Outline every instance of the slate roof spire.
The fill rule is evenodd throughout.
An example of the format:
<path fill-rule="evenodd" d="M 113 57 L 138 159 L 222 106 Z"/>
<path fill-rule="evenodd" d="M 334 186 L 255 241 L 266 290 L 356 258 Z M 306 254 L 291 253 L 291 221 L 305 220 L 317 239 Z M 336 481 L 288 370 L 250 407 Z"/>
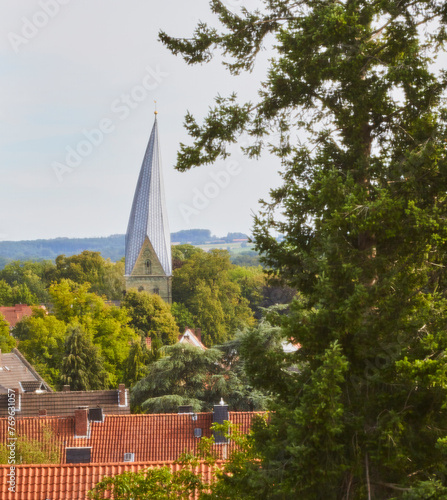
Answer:
<path fill-rule="evenodd" d="M 170 236 L 165 199 L 160 150 L 159 146 L 157 114 L 155 110 L 155 120 L 142 164 L 135 192 L 126 235 L 125 252 L 125 272 L 126 276 L 141 274 L 134 271 L 144 243 L 148 239 L 153 251 L 161 266 L 164 276 L 172 276 L 172 265 Z M 155 273 L 160 276 L 159 272 Z"/>

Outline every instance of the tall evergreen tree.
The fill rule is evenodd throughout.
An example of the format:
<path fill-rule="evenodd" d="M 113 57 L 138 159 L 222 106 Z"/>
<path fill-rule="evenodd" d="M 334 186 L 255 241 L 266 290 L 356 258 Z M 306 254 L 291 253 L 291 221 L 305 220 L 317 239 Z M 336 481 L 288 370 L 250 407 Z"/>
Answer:
<path fill-rule="evenodd" d="M 131 387 L 145 375 L 145 366 L 149 357 L 149 353 L 146 347 L 145 341 L 142 339 L 138 339 L 131 344 L 128 357 L 126 361 L 124 373 L 124 381 L 127 387 Z"/>
<path fill-rule="evenodd" d="M 249 386 L 244 372 L 239 354 L 240 339 L 236 339 L 224 345 L 205 350 L 186 343 L 162 347 L 164 356 L 150 364 L 147 368 L 146 376 L 137 383 L 132 391 L 132 404 L 141 406 L 144 410 L 155 413 L 176 412 L 179 405 L 192 405 L 195 411 L 210 411 L 213 405 L 218 403 L 222 397 L 227 402 L 232 410 L 265 409 L 265 395 Z"/>
<path fill-rule="evenodd" d="M 253 379 L 276 394 L 277 406 L 267 430 L 260 429 L 254 439 L 263 458 L 259 468 L 252 464 L 246 485 L 263 498 L 335 499 L 430 498 L 444 498 L 447 443 L 446 320 L 447 184 L 445 74 L 435 66 L 437 56 L 445 53 L 447 4 L 440 0 L 299 0 L 264 0 L 264 11 L 234 13 L 219 0 L 211 0 L 211 7 L 223 26 L 222 32 L 201 22 L 192 39 L 175 39 L 161 32 L 160 39 L 175 53 L 181 53 L 189 64 L 209 61 L 215 49 L 223 50 L 228 68 L 234 75 L 251 68 L 269 33 L 275 36 L 274 54 L 257 103 L 238 104 L 236 95 L 218 99 L 201 126 L 188 113 L 185 125 L 194 141 L 192 146 L 181 145 L 176 168 L 184 170 L 227 156 L 227 148 L 245 130 L 255 141 L 244 151 L 256 157 L 267 144 L 283 166 L 283 187 L 273 190 L 255 224 L 255 241 L 267 264 L 301 293 L 283 332 L 284 339 L 302 345 L 292 356 L 268 348 L 255 333 L 247 345 Z M 286 235 L 281 243 L 271 236 L 272 228 Z M 285 362 L 299 366 L 298 372 L 285 370 Z M 237 473 L 226 480 L 241 481 Z"/>
<path fill-rule="evenodd" d="M 70 385 L 71 390 L 75 390 L 79 391 L 103 389 L 107 387 L 107 373 L 104 368 L 102 359 L 97 348 L 91 341 L 80 325 L 73 325 L 68 328 L 68 335 L 65 345 L 65 353 L 62 361 L 61 376 L 60 378 L 62 385 Z"/>

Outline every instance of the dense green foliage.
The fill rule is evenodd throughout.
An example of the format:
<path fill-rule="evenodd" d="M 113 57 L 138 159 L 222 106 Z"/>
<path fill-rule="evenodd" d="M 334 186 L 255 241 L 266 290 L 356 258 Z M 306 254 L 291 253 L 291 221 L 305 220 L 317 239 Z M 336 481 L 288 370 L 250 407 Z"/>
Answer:
<path fill-rule="evenodd" d="M 116 500 L 190 500 L 207 487 L 200 477 L 194 473 L 194 469 L 195 462 L 190 460 L 183 460 L 182 467 L 178 472 L 173 472 L 167 467 L 143 469 L 136 472 L 127 471 L 121 474 L 111 477 L 106 477 L 96 485 L 94 489 L 89 492 L 89 498 L 93 500 L 104 500 L 112 497 Z"/>
<path fill-rule="evenodd" d="M 13 336 L 10 335 L 9 326 L 2 314 L 0 312 L 0 351 L 7 353 L 11 351 L 16 345 L 16 341 Z"/>
<path fill-rule="evenodd" d="M 54 387 L 59 385 L 59 378 L 66 336 L 67 326 L 65 322 L 57 319 L 55 316 L 43 314 L 41 311 L 36 310 L 33 316 L 20 320 L 14 329 L 14 336 L 20 341 L 20 351 L 46 381 Z"/>
<path fill-rule="evenodd" d="M 194 325 L 202 329 L 202 341 L 208 346 L 223 343 L 234 336 L 237 330 L 254 323 L 253 314 L 249 307 L 249 302 L 242 294 L 241 287 L 231 279 L 230 272 L 233 266 L 230 261 L 228 252 L 220 250 L 212 250 L 208 253 L 201 251 L 195 252 L 184 262 L 182 266 L 174 271 L 173 284 L 173 301 L 184 305 L 191 314 L 194 321 Z"/>
<path fill-rule="evenodd" d="M 170 306 L 161 299 L 159 295 L 155 294 L 150 294 L 144 291 L 140 292 L 134 289 L 129 289 L 121 303 L 122 307 L 126 308 L 130 317 L 130 325 L 142 335 L 146 337 L 157 338 L 164 344 L 173 344 L 178 341 L 179 331 L 174 318 L 171 313 Z"/>
<path fill-rule="evenodd" d="M 258 312 L 259 292 L 263 278 L 260 268 L 244 269 L 231 264 L 227 251 L 216 251 L 209 254 L 194 246 L 186 244 L 174 247 L 173 256 L 178 265 L 177 270 L 183 278 L 182 287 L 191 310 L 182 302 L 174 303 L 171 307 L 158 296 L 130 289 L 124 296 L 120 308 L 110 304 L 105 299 L 121 296 L 123 285 L 123 262 L 114 264 L 104 259 L 96 252 L 85 251 L 72 257 L 59 256 L 54 264 L 50 262 L 14 262 L 7 265 L 0 273 L 0 299 L 4 298 L 3 303 L 11 305 L 20 302 L 35 303 L 45 299 L 48 310 L 36 309 L 31 317 L 25 318 L 16 325 L 13 336 L 0 334 L 0 348 L 7 353 L 19 341 L 21 351 L 51 386 L 57 388 L 63 385 L 61 369 L 67 340 L 73 328 L 80 328 L 95 347 L 107 373 L 106 386 L 113 387 L 123 381 L 130 387 L 143 377 L 148 364 L 160 357 L 159 348 L 163 345 L 176 343 L 179 335 L 187 327 L 217 324 L 216 330 L 223 340 L 233 336 L 238 326 L 253 323 L 252 310 Z M 200 301 L 189 290 L 188 279 L 199 281 L 193 274 L 205 263 L 207 270 L 201 274 Z M 147 352 L 145 340 L 149 336 L 152 340 L 152 349 Z M 224 318 L 224 324 L 215 323 L 218 318 Z M 215 307 L 218 313 L 215 317 L 211 307 Z"/>
<path fill-rule="evenodd" d="M 128 355 L 131 342 L 137 338 L 135 331 L 129 326 L 130 319 L 126 309 L 106 304 L 102 298 L 88 291 L 90 284 L 78 285 L 68 280 L 63 280 L 58 284 L 51 285 L 50 292 L 55 317 L 67 324 L 75 324 L 79 323 L 92 341 L 99 349 L 109 376 L 109 383 L 113 388 L 122 380 L 125 361 Z"/>
<path fill-rule="evenodd" d="M 90 283 L 92 292 L 105 296 L 110 300 L 117 300 L 121 299 L 124 286 L 124 261 L 114 263 L 104 259 L 98 252 L 84 251 L 80 254 L 69 257 L 62 255 L 57 256 L 55 265 L 51 261 L 32 262 L 28 261 L 24 262 L 15 261 L 7 264 L 0 272 L 0 305 L 11 306 L 18 304 L 25 304 L 32 305 L 40 303 L 48 303 L 50 299 L 49 288 L 52 283 L 59 282 L 64 279 L 69 279 L 79 284 Z"/>
<path fill-rule="evenodd" d="M 50 286 L 49 292 L 53 310 L 51 314 L 46 314 L 42 309 L 36 309 L 32 317 L 26 318 L 16 324 L 13 333 L 20 342 L 20 350 L 46 380 L 52 385 L 58 387 L 65 384 L 61 378 L 61 370 L 65 353 L 67 339 L 74 327 L 83 331 L 87 340 L 95 346 L 107 372 L 106 386 L 115 387 L 124 378 L 124 370 L 131 343 L 138 338 L 137 333 L 128 326 L 130 319 L 125 308 L 119 308 L 115 306 L 106 304 L 104 300 L 96 294 L 89 292 L 89 283 L 80 285 L 69 280 L 62 279 L 60 283 L 56 283 Z"/>
<path fill-rule="evenodd" d="M 151 413 L 161 413 L 176 412 L 179 405 L 192 405 L 194 412 L 208 411 L 223 398 L 228 403 L 232 410 L 243 410 L 264 409 L 266 402 L 265 397 L 261 392 L 253 390 L 248 383 L 243 367 L 243 362 L 239 354 L 240 337 L 224 345 L 204 350 L 186 343 L 180 343 L 162 348 L 163 356 L 148 366 L 146 376 L 136 384 L 132 391 L 131 397 L 133 406 L 137 406 Z"/>
<path fill-rule="evenodd" d="M 0 303 L 3 306 L 13 306 L 16 304 L 20 304 L 35 305 L 39 303 L 39 298 L 46 295 L 46 291 L 43 291 L 43 294 L 39 297 L 31 292 L 29 288 L 26 284 L 17 284 L 17 282 L 12 286 L 8 284 L 5 280 L 0 280 Z"/>
<path fill-rule="evenodd" d="M 107 381 L 108 375 L 104 367 L 103 360 L 99 352 L 98 347 L 93 344 L 88 335 L 80 325 L 74 325 L 68 328 L 68 335 L 65 344 L 65 349 L 62 361 L 61 374 L 60 380 L 62 385 L 69 385 L 71 390 L 78 391 L 98 390 L 107 388 Z"/>
<path fill-rule="evenodd" d="M 236 265 L 240 266 L 249 267 L 256 267 L 261 264 L 260 257 L 259 253 L 254 250 L 247 250 L 231 255 L 231 262 Z"/>
<path fill-rule="evenodd" d="M 225 54 L 227 67 L 234 75 L 252 68 L 259 51 L 274 38 L 274 55 L 256 103 L 238 103 L 236 95 L 218 98 L 201 125 L 188 113 L 185 124 L 194 144 L 181 146 L 176 167 L 181 171 L 228 156 L 228 147 L 245 131 L 255 140 L 244 152 L 256 157 L 265 146 L 281 160 L 283 185 L 273 191 L 256 220 L 253 238 L 265 264 L 300 293 L 283 327 L 274 334 L 284 341 L 300 342 L 302 348 L 288 356 L 254 331 L 244 354 L 254 383 L 276 395 L 275 411 L 267 428 L 255 431 L 254 442 L 261 461 L 241 468 L 231 481 L 241 483 L 240 498 L 360 499 L 411 498 L 445 498 L 447 441 L 446 329 L 447 163 L 445 144 L 447 140 L 446 75 L 433 64 L 438 54 L 445 54 L 447 6 L 442 0 L 347 0 L 263 1 L 263 11 L 235 13 L 220 0 L 211 0 L 211 8 L 224 28 L 220 30 L 200 23 L 191 39 L 175 39 L 161 32 L 160 39 L 175 53 L 181 53 L 189 64 L 207 62 L 218 48 Z M 279 243 L 272 235 L 273 230 L 285 236 Z"/>
<path fill-rule="evenodd" d="M 151 359 L 151 353 L 147 350 L 145 339 L 136 339 L 131 345 L 124 369 L 124 381 L 127 387 L 133 387 L 145 374 L 145 367 Z"/>
<path fill-rule="evenodd" d="M 104 295 L 110 300 L 120 300 L 125 286 L 124 279 L 124 258 L 114 264 L 109 260 L 105 260 L 99 252 L 83 251 L 81 254 L 68 257 L 61 255 L 56 258 L 56 268 L 51 280 L 59 282 L 63 279 L 68 279 L 81 284 L 88 282 L 91 286 L 90 291 L 99 295 Z"/>

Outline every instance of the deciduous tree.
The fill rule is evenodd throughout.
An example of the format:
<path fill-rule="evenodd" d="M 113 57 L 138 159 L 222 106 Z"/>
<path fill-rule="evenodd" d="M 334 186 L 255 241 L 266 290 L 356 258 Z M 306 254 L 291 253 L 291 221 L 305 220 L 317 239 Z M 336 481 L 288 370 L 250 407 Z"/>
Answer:
<path fill-rule="evenodd" d="M 1 352 L 9 353 L 16 345 L 16 340 L 10 334 L 9 325 L 1 313 L 0 314 L 0 348 Z"/>
<path fill-rule="evenodd" d="M 59 384 L 60 369 L 63 357 L 67 326 L 63 321 L 59 320 L 53 315 L 45 315 L 37 311 L 30 317 L 24 318 L 16 324 L 13 332 L 15 337 L 19 340 L 20 350 L 26 358 L 34 367 L 44 379 L 54 387 Z"/>
<path fill-rule="evenodd" d="M 248 305 L 248 300 L 244 298 L 239 285 L 230 279 L 230 271 L 233 267 L 230 261 L 228 252 L 220 250 L 212 250 L 208 253 L 202 252 L 193 253 L 181 268 L 175 270 L 173 281 L 173 300 L 178 303 L 183 304 L 192 315 L 196 327 L 202 328 L 202 338 L 204 343 L 209 346 L 222 343 L 233 337 L 237 330 L 254 323 L 253 315 Z"/>
<path fill-rule="evenodd" d="M 174 318 L 171 313 L 169 304 L 163 301 L 159 295 L 155 294 L 150 294 L 144 290 L 140 292 L 135 289 L 130 289 L 127 292 L 121 304 L 127 311 L 130 317 L 130 325 L 137 331 L 141 332 L 145 336 L 157 337 L 161 340 L 163 344 L 173 344 L 178 340 L 179 330 Z"/>

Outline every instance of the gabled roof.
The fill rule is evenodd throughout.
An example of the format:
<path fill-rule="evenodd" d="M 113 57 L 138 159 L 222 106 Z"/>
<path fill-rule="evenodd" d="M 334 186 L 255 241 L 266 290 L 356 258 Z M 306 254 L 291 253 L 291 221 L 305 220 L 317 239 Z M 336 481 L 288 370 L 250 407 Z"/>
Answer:
<path fill-rule="evenodd" d="M 187 343 L 199 348 L 203 350 L 207 349 L 201 341 L 196 335 L 194 329 L 186 328 L 185 332 L 179 338 L 178 342 L 181 343 Z"/>
<path fill-rule="evenodd" d="M 193 414 L 151 414 L 129 415 L 106 415 L 103 422 L 90 422 L 88 437 L 76 437 L 75 428 L 75 417 L 27 417 L 16 420 L 16 436 L 25 436 L 29 439 L 42 441 L 46 430 L 50 430 L 55 443 L 55 447 L 59 450 L 61 463 L 65 463 L 65 448 L 78 448 L 91 447 L 91 463 L 107 463 L 124 461 L 124 453 L 133 453 L 135 461 L 175 461 L 185 451 L 196 453 L 201 439 L 195 436 L 195 429 L 201 429 L 201 437 L 210 437 L 213 412 Z M 241 432 L 247 433 L 257 412 L 229 412 L 229 421 L 240 426 Z M 8 418 L 0 418 L 0 435 L 6 436 Z M 231 439 L 227 446 L 231 449 L 235 446 Z M 217 447 L 218 452 L 223 451 L 221 447 Z"/>
<path fill-rule="evenodd" d="M 21 381 L 19 384 L 22 391 L 27 393 L 29 392 L 33 392 L 42 391 L 46 392 L 46 387 L 44 383 L 40 381 L 36 380 L 34 381 Z"/>
<path fill-rule="evenodd" d="M 0 307 L 0 313 L 5 319 L 9 324 L 11 328 L 15 327 L 18 322 L 25 317 L 31 316 L 33 314 L 33 310 L 30 306 L 23 304 L 17 304 L 14 306 L 8 307 L 4 306 Z M 45 306 L 39 306 L 40 308 L 45 309 Z"/>
<path fill-rule="evenodd" d="M 11 353 L 0 353 L 0 400 L 3 394 L 6 394 L 8 389 L 19 389 L 20 392 L 24 392 L 23 385 L 24 383 L 26 387 L 32 387 L 26 384 L 33 383 L 40 391 L 43 386 L 45 391 L 53 391 L 50 387 L 20 352 L 18 349 L 13 349 Z M 0 416 L 2 411 L 0 407 Z"/>
<path fill-rule="evenodd" d="M 176 472 L 182 469 L 181 464 L 170 462 L 147 462 L 123 463 L 52 465 L 45 464 L 39 465 L 17 465 L 15 469 L 16 475 L 16 487 L 15 492 L 8 491 L 7 474 L 10 474 L 10 465 L 0 465 L 0 499 L 5 500 L 86 500 L 88 491 L 92 489 L 95 485 L 105 477 L 117 475 L 127 471 L 136 472 L 142 469 L 152 468 L 169 467 L 172 472 Z M 203 480 L 209 483 L 213 478 L 212 467 L 200 461 L 193 471 L 201 475 Z M 217 461 L 216 466 L 222 466 L 223 462 Z"/>
<path fill-rule="evenodd" d="M 172 263 L 170 237 L 164 191 L 164 187 L 161 163 L 161 158 L 159 146 L 157 118 L 154 123 L 140 172 L 135 192 L 126 235 L 125 254 L 125 275 L 131 275 L 145 241 L 147 237 L 166 275 L 172 276 Z"/>
<path fill-rule="evenodd" d="M 16 413 L 16 418 L 38 416 L 40 410 L 46 410 L 47 416 L 73 416 L 75 409 L 81 406 L 85 406 L 91 408 L 101 407 L 105 414 L 129 414 L 130 410 L 128 390 L 123 388 L 124 396 L 120 401 L 120 389 L 113 390 L 91 391 L 75 391 L 43 393 L 26 393 L 21 394 L 21 411 Z M 0 394 L 0 416 L 7 416 L 7 394 Z"/>

